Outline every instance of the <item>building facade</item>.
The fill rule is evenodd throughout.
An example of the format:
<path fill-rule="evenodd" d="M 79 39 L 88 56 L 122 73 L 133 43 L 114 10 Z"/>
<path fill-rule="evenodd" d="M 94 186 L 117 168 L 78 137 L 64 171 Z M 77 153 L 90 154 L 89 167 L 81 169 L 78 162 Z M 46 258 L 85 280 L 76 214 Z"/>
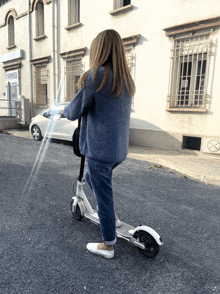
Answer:
<path fill-rule="evenodd" d="M 197 150 L 209 153 L 220 154 L 220 87 L 219 83 L 220 73 L 220 61 L 218 51 L 218 45 L 220 37 L 220 2 L 216 0 L 157 0 L 153 2 L 144 0 L 110 0 L 106 1 L 74 0 L 0 0 L 0 34 L 1 38 L 0 55 L 0 97 L 13 101 L 18 95 L 22 95 L 30 100 L 30 109 L 32 117 L 53 104 L 59 102 L 70 101 L 77 91 L 76 83 L 81 74 L 89 68 L 89 49 L 92 41 L 100 31 L 111 28 L 119 32 L 124 42 L 128 63 L 136 85 L 136 92 L 133 98 L 130 129 L 130 142 L 137 145 L 175 150 L 183 148 Z M 10 115 L 2 109 L 1 115 Z M 15 115 L 11 109 L 10 116 Z"/>

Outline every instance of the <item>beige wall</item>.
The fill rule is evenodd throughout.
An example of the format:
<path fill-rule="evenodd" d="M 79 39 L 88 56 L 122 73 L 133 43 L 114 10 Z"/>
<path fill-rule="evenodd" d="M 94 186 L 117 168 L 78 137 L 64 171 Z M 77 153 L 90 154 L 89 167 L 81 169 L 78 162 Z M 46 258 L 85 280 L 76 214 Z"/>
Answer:
<path fill-rule="evenodd" d="M 28 98 L 30 97 L 29 84 L 29 80 L 28 82 L 27 76 L 29 76 L 29 72 L 27 60 L 28 58 L 28 43 L 29 45 L 28 38 L 29 40 L 28 33 L 28 20 L 27 15 L 19 18 L 14 21 L 15 43 L 16 47 L 12 49 L 8 50 L 8 26 L 6 25 L 0 28 L 1 43 L 0 48 L 0 56 L 17 51 L 19 49 L 23 50 L 24 54 L 24 57 L 22 61 L 22 65 L 20 69 L 20 93 L 24 95 Z M 27 11 L 27 5 L 23 5 L 28 1 L 22 3 L 22 1 L 9 1 L 0 7 L 0 25 L 4 24 L 7 12 L 12 8 L 16 11 L 17 15 L 18 16 Z M 12 60 L 4 64 L 0 62 L 0 98 L 6 98 L 3 94 L 5 91 L 5 84 L 6 82 L 5 71 L 3 68 L 4 65 L 16 62 L 18 60 Z"/>
<path fill-rule="evenodd" d="M 219 48 L 217 47 L 216 56 L 212 58 L 209 77 L 208 92 L 211 96 L 211 101 L 207 113 L 174 113 L 165 110 L 168 91 L 171 51 L 173 40 L 165 36 L 164 28 L 208 18 L 220 16 L 220 0 L 157 0 L 152 2 L 143 0 L 132 0 L 133 9 L 125 13 L 112 16 L 109 12 L 113 10 L 113 1 L 98 0 L 94 1 L 87 0 L 81 1 L 80 10 L 80 26 L 71 30 L 64 29 L 68 26 L 68 11 L 67 0 L 61 0 L 60 5 L 60 36 L 59 53 L 65 52 L 85 47 L 89 48 L 94 37 L 101 31 L 108 28 L 112 28 L 118 31 L 122 38 L 140 34 L 139 40 L 133 51 L 134 57 L 133 75 L 136 86 L 136 91 L 131 118 L 131 141 L 145 146 L 153 144 L 162 148 L 161 142 L 165 142 L 163 147 L 172 146 L 167 140 L 177 142 L 176 146 L 181 146 L 182 136 L 198 136 L 206 139 L 210 137 L 220 138 L 220 88 L 219 84 L 220 76 L 220 69 Z M 50 103 L 53 104 L 54 95 L 53 90 L 53 72 L 52 3 L 45 5 L 45 29 L 46 39 L 39 41 L 32 41 L 33 49 L 32 59 L 50 55 L 52 59 L 48 65 L 50 82 L 49 87 Z M 28 60 L 28 18 L 25 16 L 15 21 L 16 48 L 12 50 L 23 49 L 26 55 L 22 62 L 21 76 L 22 94 L 29 99 Z M 14 0 L 0 7 L 0 25 L 3 21 L 8 9 L 13 8 L 20 14 L 26 11 L 26 0 Z M 0 35 L 4 37 L 0 49 L 0 55 L 8 53 L 7 46 L 7 26 L 0 28 Z M 62 101 L 64 96 L 64 72 L 66 64 L 65 60 L 60 57 L 61 73 L 61 94 Z M 86 71 L 89 67 L 89 49 L 82 61 Z M 216 29 L 212 34 L 213 42 L 219 42 L 220 36 L 220 31 Z M 35 12 L 31 12 L 33 37 L 35 37 Z M 2 94 L 5 82 L 3 77 L 0 81 L 0 94 Z M 0 65 L 0 73 L 4 78 L 4 71 Z M 60 81 L 57 81 L 57 88 Z"/>

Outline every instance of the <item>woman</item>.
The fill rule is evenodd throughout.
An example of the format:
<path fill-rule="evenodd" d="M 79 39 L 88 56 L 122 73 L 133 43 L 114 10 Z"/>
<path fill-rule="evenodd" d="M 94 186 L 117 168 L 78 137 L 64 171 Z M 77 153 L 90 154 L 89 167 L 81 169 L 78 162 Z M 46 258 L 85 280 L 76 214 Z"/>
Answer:
<path fill-rule="evenodd" d="M 134 94 L 135 90 L 135 86 L 129 70 L 125 56 L 124 46 L 120 35 L 114 30 L 106 30 L 98 34 L 98 35 L 92 42 L 90 50 L 90 69 L 83 74 L 78 82 L 79 91 L 64 111 L 65 117 L 70 120 L 75 120 L 83 116 L 80 133 L 80 151 L 86 157 L 87 165 L 87 170 L 85 178 L 90 187 L 95 195 L 97 202 L 97 210 L 99 217 L 101 230 L 104 243 L 91 243 L 87 244 L 87 249 L 91 252 L 109 258 L 114 258 L 114 252 L 113 246 L 116 242 L 116 222 L 120 222 L 115 214 L 112 187 L 112 170 L 126 159 L 128 150 L 129 136 L 129 128 L 131 105 L 131 98 Z"/>

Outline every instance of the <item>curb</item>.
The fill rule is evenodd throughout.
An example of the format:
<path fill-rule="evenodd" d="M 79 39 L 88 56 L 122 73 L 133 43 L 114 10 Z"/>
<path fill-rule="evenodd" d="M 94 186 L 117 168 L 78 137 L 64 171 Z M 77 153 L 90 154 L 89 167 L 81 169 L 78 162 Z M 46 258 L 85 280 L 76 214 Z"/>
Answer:
<path fill-rule="evenodd" d="M 182 165 L 181 166 L 163 158 L 165 154 L 163 150 L 155 149 L 157 152 L 153 155 L 149 155 L 146 153 L 147 147 L 142 147 L 138 146 L 130 145 L 127 157 L 133 159 L 147 162 L 153 165 L 159 164 L 164 167 L 180 174 L 180 177 L 188 178 L 188 177 L 203 183 L 220 187 L 220 176 L 217 172 L 215 176 L 215 171 L 218 171 L 220 167 L 216 167 L 212 169 L 206 174 L 202 173 L 198 173 L 192 170 L 188 169 Z M 31 134 L 30 134 L 29 130 L 9 129 L 10 130 L 5 130 L 0 133 L 31 139 L 33 139 Z M 208 155 L 204 154 L 201 159 L 201 154 L 195 153 L 200 161 L 206 159 L 211 159 L 210 163 L 216 160 L 220 160 L 220 157 L 213 156 L 212 158 Z M 186 154 L 188 153 L 182 152 L 166 150 L 165 152 L 170 156 L 174 156 Z M 157 155 L 158 150 L 161 151 L 159 155 Z M 134 154 L 134 149 L 138 152 Z M 150 149 L 154 150 L 153 148 Z"/>
<path fill-rule="evenodd" d="M 212 185 L 220 187 L 220 179 L 217 179 L 212 177 L 207 174 L 206 175 L 202 174 L 198 174 L 192 171 L 190 171 L 181 166 L 181 167 L 172 163 L 161 158 L 149 158 L 145 155 L 137 154 L 139 155 L 134 155 L 130 153 L 128 153 L 128 158 L 134 159 L 142 161 L 145 161 L 153 165 L 158 164 L 164 167 L 173 171 L 181 174 L 180 177 L 188 178 L 188 177 L 198 181 L 204 183 L 208 185 Z M 213 172 L 215 171 L 214 169 Z"/>
<path fill-rule="evenodd" d="M 1 132 L 4 134 L 12 135 L 14 136 L 21 137 L 25 138 L 32 139 L 32 137 L 28 130 L 21 130 L 23 131 L 12 129 L 8 129 L 10 130 L 5 130 Z"/>

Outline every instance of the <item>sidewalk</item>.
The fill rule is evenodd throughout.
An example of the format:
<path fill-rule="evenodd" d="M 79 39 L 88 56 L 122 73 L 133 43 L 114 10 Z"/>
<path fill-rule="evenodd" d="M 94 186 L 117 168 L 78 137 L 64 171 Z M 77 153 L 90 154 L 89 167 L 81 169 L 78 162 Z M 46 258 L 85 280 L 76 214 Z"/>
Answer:
<path fill-rule="evenodd" d="M 187 176 L 199 181 L 209 184 L 213 185 L 220 186 L 220 155 L 208 154 L 202 153 L 198 151 L 189 150 L 175 151 L 158 149 L 131 145 L 129 148 L 128 158 L 132 158 L 138 160 L 149 162 L 153 165 L 161 165 L 171 170 L 176 171 L 184 176 Z M 11 135 L 32 139 L 32 137 L 28 130 L 22 129 L 13 129 L 9 130 L 5 130 L 4 133 Z"/>
<path fill-rule="evenodd" d="M 158 164 L 180 173 L 184 176 L 187 176 L 205 183 L 213 185 L 220 186 L 220 156 L 218 155 L 208 154 L 202 153 L 198 151 L 188 150 L 175 151 L 167 150 L 156 149 L 145 147 L 133 146 L 129 146 L 129 152 L 128 157 L 152 163 L 152 167 L 154 164 Z"/>

